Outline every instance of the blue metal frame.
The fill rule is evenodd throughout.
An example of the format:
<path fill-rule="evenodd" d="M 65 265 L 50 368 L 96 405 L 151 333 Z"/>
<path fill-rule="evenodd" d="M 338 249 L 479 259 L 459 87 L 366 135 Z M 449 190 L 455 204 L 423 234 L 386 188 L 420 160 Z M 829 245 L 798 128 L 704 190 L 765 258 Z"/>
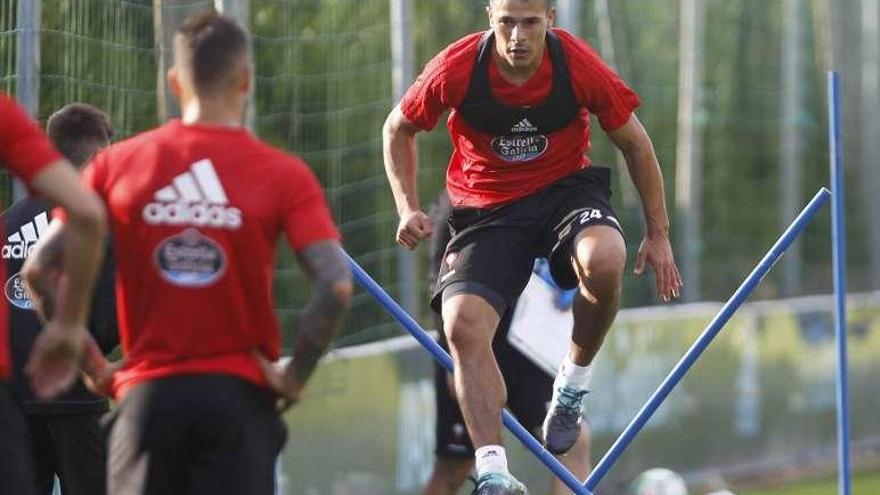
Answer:
<path fill-rule="evenodd" d="M 583 485 L 551 454 L 532 437 L 507 410 L 502 411 L 502 422 L 517 438 L 577 495 L 593 495 L 593 490 L 648 420 L 737 309 L 766 275 L 793 241 L 804 229 L 832 194 L 827 189 L 822 188 L 780 237 L 770 250 L 753 270 L 704 331 L 662 383 L 594 469 Z M 390 315 L 394 318 L 448 370 L 453 371 L 452 359 L 388 293 L 352 258 L 346 253 L 356 281 L 376 299 Z"/>
<path fill-rule="evenodd" d="M 590 474 L 585 483 L 588 489 L 593 490 L 636 435 L 692 365 L 700 356 L 734 313 L 766 275 L 793 241 L 804 229 L 832 194 L 827 189 L 821 188 L 810 202 L 790 225 L 710 323 L 706 329 L 681 359 L 630 423 Z"/>
<path fill-rule="evenodd" d="M 404 327 L 418 342 L 424 346 L 441 365 L 448 371 L 453 372 L 453 364 L 451 358 L 417 322 L 361 267 L 357 263 L 351 256 L 346 253 L 356 281 L 376 299 L 384 309 Z M 580 481 L 576 478 L 525 429 L 507 410 L 502 410 L 502 422 L 523 444 L 528 449 L 577 495 L 593 495 L 592 491 L 582 486 Z"/>
<path fill-rule="evenodd" d="M 835 328 L 838 352 L 836 398 L 837 404 L 838 454 L 838 468 L 839 494 L 850 495 L 851 489 L 849 411 L 848 399 L 846 301 L 847 284 L 846 279 L 846 232 L 844 216 L 844 174 L 842 160 L 841 102 L 839 76 L 836 71 L 828 71 L 828 111 L 830 166 L 831 187 L 834 194 L 832 205 L 832 259 L 835 305 Z"/>

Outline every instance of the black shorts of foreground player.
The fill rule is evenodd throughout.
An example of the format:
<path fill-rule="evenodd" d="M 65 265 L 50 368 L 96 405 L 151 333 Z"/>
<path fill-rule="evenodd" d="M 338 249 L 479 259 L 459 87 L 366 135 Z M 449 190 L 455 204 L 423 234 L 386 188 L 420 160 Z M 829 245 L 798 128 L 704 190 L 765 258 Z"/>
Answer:
<path fill-rule="evenodd" d="M 445 255 L 438 299 L 455 366 L 455 389 L 474 446 L 480 493 L 525 493 L 525 488 L 508 473 L 501 437 L 500 412 L 506 400 L 502 378 L 490 346 L 498 324 L 524 286 L 535 256 L 551 255 L 554 277 L 560 286 L 579 288 L 572 308 L 575 320 L 569 354 L 555 380 L 553 400 L 543 427 L 548 449 L 559 454 L 568 450 L 577 437 L 590 366 L 617 312 L 626 257 L 625 244 L 611 212 L 595 197 L 576 203 L 559 190 L 596 172 L 589 170 L 589 113 L 593 113 L 614 144 L 622 151 L 642 202 L 647 231 L 636 259 L 635 273 L 641 273 L 647 263 L 655 268 L 658 297 L 665 302 L 677 296 L 682 283 L 672 255 L 661 171 L 648 135 L 634 113 L 640 100 L 586 43 L 561 29 L 552 28 L 555 12 L 549 1 L 491 0 L 487 8 L 490 31 L 471 34 L 450 45 L 433 59 L 388 118 L 383 129 L 385 166 L 400 217 L 397 242 L 411 249 L 433 232 L 431 221 L 421 209 L 416 186 L 415 133 L 432 128 L 445 110 L 451 109 L 448 125 L 454 149 L 447 173 L 447 189 L 456 211 L 451 218 L 456 235 Z M 480 268 L 479 263 L 493 263 L 491 271 Z"/>
<path fill-rule="evenodd" d="M 120 400 L 109 439 L 108 492 L 112 494 L 195 495 L 199 494 L 266 495 L 274 494 L 274 463 L 286 437 L 278 412 L 296 402 L 322 354 L 328 347 L 351 298 L 352 283 L 326 199 L 314 175 L 303 161 L 259 141 L 242 126 L 252 72 L 249 34 L 234 21 L 210 11 L 189 17 L 174 36 L 174 64 L 168 73 L 169 85 L 180 105 L 182 118 L 111 146 L 99 153 L 83 171 L 82 181 L 106 202 L 116 252 L 123 361 L 114 365 L 93 357 L 88 371 L 96 385 Z M 292 359 L 283 369 L 275 366 L 281 352 L 281 337 L 271 290 L 278 242 L 283 235 L 312 283 L 312 298 L 300 314 Z M 33 258 L 56 241 L 50 234 L 37 246 Z M 64 234 L 63 212 L 59 212 L 56 231 Z M 42 281 L 38 269 L 28 280 Z"/>

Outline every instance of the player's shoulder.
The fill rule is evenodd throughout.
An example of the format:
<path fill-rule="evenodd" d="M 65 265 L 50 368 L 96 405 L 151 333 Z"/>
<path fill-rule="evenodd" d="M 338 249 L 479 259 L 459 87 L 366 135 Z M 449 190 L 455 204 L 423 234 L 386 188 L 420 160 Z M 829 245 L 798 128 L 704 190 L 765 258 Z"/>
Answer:
<path fill-rule="evenodd" d="M 310 171 L 309 167 L 303 159 L 295 154 L 272 145 L 255 137 L 252 141 L 252 153 L 259 157 L 259 162 L 268 167 L 284 172 L 292 172 L 297 173 Z"/>
<path fill-rule="evenodd" d="M 9 95 L 3 92 L 0 92 L 0 112 L 2 112 L 5 119 L 9 112 L 13 112 L 18 113 L 20 108 L 16 101 Z"/>
<path fill-rule="evenodd" d="M 170 136 L 166 126 L 162 126 L 144 131 L 119 141 L 110 145 L 99 152 L 95 157 L 116 157 L 142 153 L 147 147 L 156 145 L 164 140 L 169 140 Z"/>
<path fill-rule="evenodd" d="M 436 73 L 451 74 L 468 71 L 473 65 L 475 61 L 480 40 L 485 33 L 483 32 L 475 32 L 467 35 L 451 43 L 434 57 L 427 69 Z"/>
<path fill-rule="evenodd" d="M 20 130 L 32 127 L 36 128 L 36 122 L 29 116 L 25 110 L 13 97 L 0 91 L 0 127 L 7 131 L 12 130 L 17 134 Z M 1 137 L 9 137 L 7 136 L 0 136 Z"/>
<path fill-rule="evenodd" d="M 480 41 L 487 33 L 483 31 L 468 34 L 451 43 L 441 52 L 446 60 L 453 62 L 461 61 L 466 58 L 473 59 L 476 55 Z"/>
<path fill-rule="evenodd" d="M 563 49 L 569 62 L 574 61 L 591 63 L 600 59 L 595 50 L 588 42 L 566 30 L 562 28 L 552 28 L 552 33 L 555 34 L 560 41 Z"/>
<path fill-rule="evenodd" d="M 295 154 L 254 138 L 252 148 L 249 153 L 249 173 L 256 173 L 276 179 L 275 184 L 281 188 L 292 188 L 298 191 L 304 188 L 311 188 L 318 183 L 314 173 L 308 163 L 302 158 Z"/>

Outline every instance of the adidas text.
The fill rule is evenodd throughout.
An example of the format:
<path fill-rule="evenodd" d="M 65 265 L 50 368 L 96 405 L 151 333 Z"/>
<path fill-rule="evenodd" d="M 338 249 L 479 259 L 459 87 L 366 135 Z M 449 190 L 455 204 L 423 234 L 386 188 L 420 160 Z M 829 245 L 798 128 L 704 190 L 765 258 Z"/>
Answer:
<path fill-rule="evenodd" d="M 238 208 L 219 205 L 211 205 L 203 203 L 190 203 L 181 201 L 172 203 L 166 203 L 152 202 L 146 205 L 143 211 L 144 222 L 154 225 L 190 225 L 200 227 L 226 228 L 231 230 L 238 229 L 242 224 L 242 212 Z"/>
<path fill-rule="evenodd" d="M 4 244 L 2 247 L 2 259 L 26 259 L 32 251 L 35 245 L 35 243 L 22 242 L 17 244 Z"/>
<path fill-rule="evenodd" d="M 32 220 L 20 226 L 18 231 L 8 236 L 6 242 L 2 247 L 2 259 L 26 259 L 32 252 L 35 244 L 42 236 L 48 227 L 49 220 L 47 212 L 41 212 L 35 216 Z"/>
<path fill-rule="evenodd" d="M 189 170 L 174 177 L 170 185 L 162 188 L 155 193 L 153 202 L 148 203 L 143 210 L 143 218 L 146 223 L 153 225 L 183 225 L 201 227 L 226 228 L 232 230 L 240 228 L 242 224 L 242 213 L 240 209 L 229 205 L 228 198 L 210 159 L 203 159 L 191 165 Z"/>

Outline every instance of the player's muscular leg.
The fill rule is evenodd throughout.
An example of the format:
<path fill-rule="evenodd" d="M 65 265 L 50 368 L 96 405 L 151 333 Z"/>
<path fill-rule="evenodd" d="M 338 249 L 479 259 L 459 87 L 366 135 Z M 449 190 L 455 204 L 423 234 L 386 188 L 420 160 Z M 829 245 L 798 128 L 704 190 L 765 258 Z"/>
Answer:
<path fill-rule="evenodd" d="M 568 451 L 566 455 L 559 457 L 560 462 L 578 479 L 582 481 L 587 479 L 591 466 L 591 439 L 589 430 L 586 424 L 582 423 L 580 426 L 580 433 L 573 447 Z M 555 476 L 551 477 L 551 495 L 567 495 L 571 493 L 567 486 Z"/>
<path fill-rule="evenodd" d="M 501 425 L 500 414 L 506 402 L 506 392 L 503 380 L 492 350 L 492 340 L 500 319 L 495 309 L 482 297 L 470 294 L 457 294 L 443 302 L 442 311 L 446 333 L 455 367 L 455 383 L 456 395 L 473 444 L 477 448 L 486 445 L 501 445 Z"/>
<path fill-rule="evenodd" d="M 601 346 L 605 335 L 616 315 L 620 300 L 622 277 L 626 260 L 626 249 L 624 241 L 620 233 L 612 227 L 600 225 L 585 229 L 575 237 L 573 264 L 578 278 L 579 291 L 573 303 L 574 324 L 570 356 L 573 363 L 583 367 L 590 364 Z"/>

